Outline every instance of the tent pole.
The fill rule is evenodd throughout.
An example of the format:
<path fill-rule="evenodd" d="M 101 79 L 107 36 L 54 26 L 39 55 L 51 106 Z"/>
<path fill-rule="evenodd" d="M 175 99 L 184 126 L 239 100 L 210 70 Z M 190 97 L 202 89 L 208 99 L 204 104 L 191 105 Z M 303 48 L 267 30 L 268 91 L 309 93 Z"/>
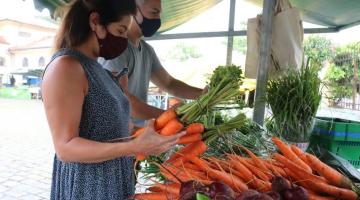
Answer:
<path fill-rule="evenodd" d="M 257 74 L 257 81 L 255 99 L 255 103 L 253 116 L 253 120 L 260 125 L 264 125 L 265 107 L 266 105 L 264 100 L 266 89 L 266 85 L 268 78 L 268 68 L 270 61 L 270 57 L 272 37 L 272 33 L 274 13 L 274 9 L 276 0 L 264 0 L 263 7 L 263 13 L 261 23 L 261 28 L 260 51 L 260 57 L 258 69 Z"/>
<path fill-rule="evenodd" d="M 233 33 L 234 31 L 235 10 L 236 0 L 231 0 L 230 2 L 229 19 L 229 27 L 228 29 L 229 33 Z M 232 63 L 233 44 L 234 38 L 233 34 L 229 34 L 228 38 L 227 47 L 227 56 L 226 65 L 231 65 Z"/>

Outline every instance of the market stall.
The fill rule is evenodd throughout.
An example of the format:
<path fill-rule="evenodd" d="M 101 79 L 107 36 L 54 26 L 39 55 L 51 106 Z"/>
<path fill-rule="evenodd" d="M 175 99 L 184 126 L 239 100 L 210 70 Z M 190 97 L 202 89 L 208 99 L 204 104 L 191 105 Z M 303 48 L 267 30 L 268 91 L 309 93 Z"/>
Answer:
<path fill-rule="evenodd" d="M 239 66 L 229 65 L 232 56 L 228 56 L 228 65 L 218 67 L 209 78 L 209 91 L 194 101 L 187 102 L 173 109 L 169 109 L 155 120 L 155 129 L 160 135 L 171 136 L 184 129 L 187 133 L 180 138 L 175 149 L 158 156 L 137 155 L 137 162 L 141 162 L 140 178 L 150 181 L 151 185 L 137 185 L 146 191 L 139 191 L 133 198 L 138 199 L 254 199 L 305 199 L 358 199 L 360 178 L 359 172 L 349 163 L 350 159 L 345 160 L 318 145 L 318 141 L 308 148 L 313 130 L 324 130 L 326 134 L 331 132 L 333 128 L 321 126 L 319 122 L 314 120 L 321 99 L 320 82 L 317 66 L 311 66 L 307 63 L 299 70 L 291 70 L 287 73 L 272 80 L 268 80 L 274 12 L 276 0 L 263 1 L 264 10 L 262 14 L 259 61 L 257 73 L 256 99 L 253 120 L 248 119 L 243 111 L 244 105 L 243 97 L 244 74 Z M 360 9 L 360 4 L 355 1 L 340 2 L 318 1 L 316 5 L 311 1 L 295 1 L 291 2 L 300 9 L 307 21 L 329 26 L 325 28 L 305 30 L 305 32 L 335 32 L 360 22 L 360 14 L 352 9 Z M 187 21 L 189 16 L 182 15 L 190 10 L 194 11 L 192 17 L 220 1 L 203 1 L 165 1 L 165 25 L 162 30 L 167 30 Z M 164 35 L 158 35 L 151 39 L 172 39 L 196 37 L 210 37 L 229 36 L 228 54 L 231 50 L 232 36 L 243 35 L 247 32 L 234 30 L 234 5 L 236 1 L 232 0 L 229 21 L 229 32 L 195 33 Z M 263 128 L 265 105 L 270 105 L 274 117 Z M 50 6 L 51 11 L 64 1 L 39 0 L 36 5 Z M 139 127 L 132 135 L 133 139 L 143 133 L 144 129 Z M 342 7 L 341 12 L 332 12 L 337 6 Z M 327 8 L 318 10 L 311 10 L 314 6 Z M 320 138 L 324 134 L 320 131 L 316 132 Z M 347 135 L 343 142 L 357 142 L 348 140 Z M 172 3 L 172 9 L 166 7 Z M 325 12 L 329 17 L 324 17 Z"/>

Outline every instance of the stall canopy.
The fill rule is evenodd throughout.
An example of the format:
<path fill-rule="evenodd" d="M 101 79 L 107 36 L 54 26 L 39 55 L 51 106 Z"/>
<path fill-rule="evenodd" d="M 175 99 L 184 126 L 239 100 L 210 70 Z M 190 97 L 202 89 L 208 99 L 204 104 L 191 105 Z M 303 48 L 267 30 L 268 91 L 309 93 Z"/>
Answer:
<path fill-rule="evenodd" d="M 290 0 L 293 5 L 299 8 L 303 16 L 304 21 L 337 29 L 338 30 L 356 25 L 360 23 L 360 1 L 358 0 Z M 163 32 L 171 29 L 182 24 L 210 8 L 223 0 L 163 0 L 163 11 L 162 18 L 163 24 L 160 31 Z M 37 9 L 41 10 L 44 8 L 48 8 L 53 13 L 56 7 L 63 5 L 70 0 L 33 0 Z M 246 0 L 262 7 L 263 1 L 261 0 Z"/>
<path fill-rule="evenodd" d="M 162 24 L 160 32 L 166 31 L 176 27 L 184 23 L 212 7 L 223 0 L 163 0 L 162 6 L 163 10 L 162 15 Z M 54 12 L 56 8 L 65 4 L 71 0 L 34 0 L 35 6 L 39 11 L 45 8 L 49 9 L 51 13 L 55 13 Z"/>

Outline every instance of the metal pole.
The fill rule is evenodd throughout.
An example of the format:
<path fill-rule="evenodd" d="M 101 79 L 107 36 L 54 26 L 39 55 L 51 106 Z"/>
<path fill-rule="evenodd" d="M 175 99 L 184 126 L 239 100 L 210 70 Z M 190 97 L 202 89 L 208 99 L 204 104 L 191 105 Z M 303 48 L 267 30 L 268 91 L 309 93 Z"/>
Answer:
<path fill-rule="evenodd" d="M 356 108 L 356 102 L 357 90 L 358 74 L 357 76 L 358 72 L 357 68 L 358 60 L 358 53 L 355 49 L 354 51 L 354 69 L 353 86 L 353 100 L 352 98 L 353 102 L 352 109 L 355 110 Z"/>
<path fill-rule="evenodd" d="M 229 27 L 228 32 L 230 33 L 234 32 L 235 9 L 236 1 L 237 0 L 231 0 L 230 3 L 229 20 Z M 231 65 L 232 63 L 233 44 L 234 37 L 231 35 L 228 37 L 227 50 L 227 58 L 226 63 L 227 65 Z"/>
<path fill-rule="evenodd" d="M 257 74 L 257 81 L 255 99 L 255 104 L 254 109 L 253 120 L 260 125 L 263 125 L 264 121 L 265 109 L 265 103 L 264 99 L 266 90 L 266 85 L 268 78 L 268 68 L 270 61 L 271 46 L 272 38 L 272 33 L 274 13 L 275 0 L 264 0 L 263 7 L 263 13 L 261 21 L 261 29 L 260 52 L 260 57 L 258 69 Z"/>

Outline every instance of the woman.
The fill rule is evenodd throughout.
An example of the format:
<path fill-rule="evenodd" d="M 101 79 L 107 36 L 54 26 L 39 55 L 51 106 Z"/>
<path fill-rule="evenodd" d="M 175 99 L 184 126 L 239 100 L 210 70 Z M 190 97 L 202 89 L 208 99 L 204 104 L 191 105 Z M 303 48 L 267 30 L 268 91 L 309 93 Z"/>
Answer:
<path fill-rule="evenodd" d="M 168 150 L 184 133 L 169 137 L 162 137 L 154 131 L 152 120 L 147 126 L 144 134 L 135 139 L 116 143 L 110 142 L 118 138 L 125 138 L 129 136 L 129 103 L 123 92 L 96 61 L 99 56 L 109 60 L 118 56 L 127 48 L 126 34 L 133 19 L 136 9 L 135 0 L 76 0 L 71 4 L 67 13 L 63 20 L 61 28 L 58 34 L 56 46 L 57 52 L 48 66 L 44 75 L 42 88 L 44 105 L 56 153 L 54 160 L 51 196 L 52 200 L 82 199 L 98 199 L 115 200 L 126 199 L 132 196 L 134 192 L 133 175 L 133 156 L 138 154 L 155 155 Z"/>

